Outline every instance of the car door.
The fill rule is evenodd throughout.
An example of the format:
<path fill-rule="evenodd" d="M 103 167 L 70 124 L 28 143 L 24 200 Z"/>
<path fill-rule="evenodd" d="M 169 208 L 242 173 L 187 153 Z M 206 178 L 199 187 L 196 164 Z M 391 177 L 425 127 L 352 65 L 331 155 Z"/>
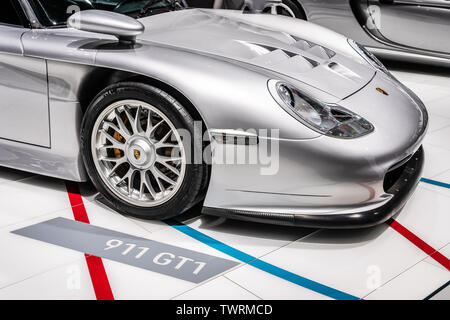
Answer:
<path fill-rule="evenodd" d="M 380 25 L 376 27 L 383 37 L 392 43 L 423 50 L 436 52 L 450 54 L 450 43 L 449 39 L 450 31 L 450 0 L 367 0 L 370 7 L 369 11 L 372 16 L 373 21 L 376 21 Z"/>
<path fill-rule="evenodd" d="M 21 38 L 24 33 L 29 31 L 25 18 L 18 0 L 2 0 L 0 6 L 0 125 L 0 139 L 4 139 L 46 147 L 50 147 L 49 109 L 47 83 L 47 69 L 45 60 L 41 59 L 23 56 Z"/>

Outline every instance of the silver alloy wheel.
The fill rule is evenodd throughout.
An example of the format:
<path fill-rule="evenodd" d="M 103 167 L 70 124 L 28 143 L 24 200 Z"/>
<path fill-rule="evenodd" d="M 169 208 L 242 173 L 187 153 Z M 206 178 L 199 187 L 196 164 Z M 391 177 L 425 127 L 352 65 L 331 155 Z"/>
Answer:
<path fill-rule="evenodd" d="M 182 140 L 174 124 L 159 110 L 153 106 L 142 101 L 132 100 L 122 100 L 108 106 L 98 117 L 93 128 L 91 140 L 91 150 L 96 168 L 104 182 L 113 193 L 126 202 L 141 207 L 153 207 L 165 203 L 175 195 L 183 182 L 186 166 L 186 158 Z"/>

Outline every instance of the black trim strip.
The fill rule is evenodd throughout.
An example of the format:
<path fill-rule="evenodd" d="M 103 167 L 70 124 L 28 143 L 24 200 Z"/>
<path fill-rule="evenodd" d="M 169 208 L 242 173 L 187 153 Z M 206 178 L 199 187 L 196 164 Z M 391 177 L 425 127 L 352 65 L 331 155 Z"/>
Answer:
<path fill-rule="evenodd" d="M 331 197 L 331 195 L 310 194 L 303 194 L 283 193 L 272 192 L 256 191 L 248 190 L 230 189 L 226 189 L 226 191 L 238 192 L 253 193 L 261 194 L 276 195 L 291 196 L 310 197 Z"/>

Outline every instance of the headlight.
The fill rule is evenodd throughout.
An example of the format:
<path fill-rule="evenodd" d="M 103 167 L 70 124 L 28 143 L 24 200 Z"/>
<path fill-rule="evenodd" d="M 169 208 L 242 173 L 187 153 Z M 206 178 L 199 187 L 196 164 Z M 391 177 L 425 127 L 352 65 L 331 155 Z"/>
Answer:
<path fill-rule="evenodd" d="M 269 80 L 269 89 L 272 95 L 275 99 L 287 112 L 312 129 L 324 135 L 340 138 L 355 138 L 372 132 L 374 128 L 371 123 L 354 113 L 340 106 L 333 104 L 326 104 L 314 99 L 306 94 L 301 92 L 292 86 L 284 82 L 273 80 Z"/>
<path fill-rule="evenodd" d="M 387 69 L 377 57 L 370 52 L 362 45 L 358 43 L 351 39 L 348 39 L 348 42 L 353 49 L 364 59 L 371 65 L 376 69 L 384 72 L 388 74 L 390 73 Z"/>

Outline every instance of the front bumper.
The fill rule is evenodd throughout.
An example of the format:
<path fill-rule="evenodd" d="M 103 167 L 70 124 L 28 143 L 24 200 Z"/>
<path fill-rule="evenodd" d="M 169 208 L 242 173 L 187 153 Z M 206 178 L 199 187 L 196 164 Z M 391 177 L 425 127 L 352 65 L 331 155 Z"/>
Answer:
<path fill-rule="evenodd" d="M 316 228 L 326 228 L 330 229 L 337 228 L 360 228 L 371 227 L 382 223 L 386 221 L 401 210 L 415 189 L 420 179 L 424 161 L 424 156 L 423 147 L 420 147 L 408 161 L 400 165 L 396 165 L 386 173 L 385 180 L 386 192 L 392 195 L 392 198 L 382 206 L 364 212 L 316 215 L 277 213 L 259 212 L 240 210 L 227 209 L 204 207 L 202 213 L 209 215 L 218 216 L 247 221 L 265 223 Z"/>

